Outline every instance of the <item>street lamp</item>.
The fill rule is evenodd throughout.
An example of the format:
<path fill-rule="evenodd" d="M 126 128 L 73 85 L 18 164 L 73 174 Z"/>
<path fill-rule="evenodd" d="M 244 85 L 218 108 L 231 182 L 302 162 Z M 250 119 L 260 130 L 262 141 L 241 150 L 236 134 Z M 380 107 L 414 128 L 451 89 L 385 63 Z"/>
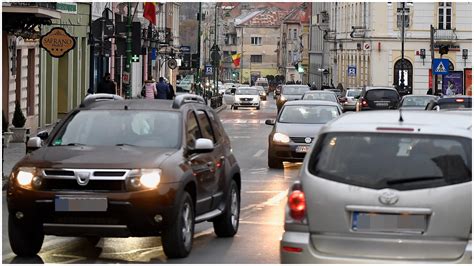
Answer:
<path fill-rule="evenodd" d="M 413 6 L 413 2 L 401 2 L 402 6 L 402 21 L 401 40 L 402 38 L 401 45 L 401 73 L 400 82 L 401 88 L 401 92 L 403 93 L 407 93 L 405 87 L 405 76 L 404 69 L 405 63 L 404 54 L 405 34 L 405 15 L 406 17 L 405 10 L 406 6 Z"/>

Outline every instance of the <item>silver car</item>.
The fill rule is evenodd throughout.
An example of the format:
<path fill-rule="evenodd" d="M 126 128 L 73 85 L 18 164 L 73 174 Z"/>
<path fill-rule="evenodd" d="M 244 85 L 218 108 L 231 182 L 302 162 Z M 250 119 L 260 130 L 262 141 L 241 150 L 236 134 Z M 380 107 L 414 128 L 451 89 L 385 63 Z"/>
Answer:
<path fill-rule="evenodd" d="M 472 223 L 472 112 L 436 112 L 414 111 L 410 112 L 388 111 L 378 111 L 347 114 L 329 123 L 319 131 L 299 173 L 299 181 L 290 188 L 286 210 L 284 232 L 280 245 L 281 263 L 472 263 L 471 233 Z"/>

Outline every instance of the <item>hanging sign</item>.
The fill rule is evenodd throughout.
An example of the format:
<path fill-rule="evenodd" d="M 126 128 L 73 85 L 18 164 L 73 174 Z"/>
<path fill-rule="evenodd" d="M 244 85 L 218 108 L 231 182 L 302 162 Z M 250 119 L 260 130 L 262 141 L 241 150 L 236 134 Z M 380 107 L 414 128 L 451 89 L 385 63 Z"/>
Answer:
<path fill-rule="evenodd" d="M 43 35 L 40 39 L 40 47 L 44 48 L 52 57 L 59 58 L 74 48 L 76 43 L 74 38 L 66 32 L 63 28 L 55 27 L 50 30 L 47 34 Z"/>

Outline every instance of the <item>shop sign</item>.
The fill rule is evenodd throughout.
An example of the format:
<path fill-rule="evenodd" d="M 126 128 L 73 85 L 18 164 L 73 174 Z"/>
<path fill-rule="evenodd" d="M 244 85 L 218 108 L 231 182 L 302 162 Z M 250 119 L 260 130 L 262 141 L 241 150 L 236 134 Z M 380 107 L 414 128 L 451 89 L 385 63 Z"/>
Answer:
<path fill-rule="evenodd" d="M 44 48 L 52 57 L 60 58 L 65 54 L 71 50 L 75 48 L 75 38 L 70 35 L 62 28 L 56 27 L 51 29 L 48 33 L 40 38 L 40 47 Z"/>
<path fill-rule="evenodd" d="M 68 3 L 62 2 L 60 3 L 56 3 L 56 10 L 62 12 L 62 13 L 77 14 L 77 4 L 75 3 Z"/>

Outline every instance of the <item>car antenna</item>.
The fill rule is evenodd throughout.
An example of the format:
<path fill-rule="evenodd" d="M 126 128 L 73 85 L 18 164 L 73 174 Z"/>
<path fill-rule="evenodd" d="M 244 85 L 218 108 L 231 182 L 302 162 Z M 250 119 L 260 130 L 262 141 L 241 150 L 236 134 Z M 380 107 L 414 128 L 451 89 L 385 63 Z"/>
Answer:
<path fill-rule="evenodd" d="M 399 112 L 399 122 L 404 122 L 404 120 L 402 116 L 402 110 L 400 107 Z"/>

